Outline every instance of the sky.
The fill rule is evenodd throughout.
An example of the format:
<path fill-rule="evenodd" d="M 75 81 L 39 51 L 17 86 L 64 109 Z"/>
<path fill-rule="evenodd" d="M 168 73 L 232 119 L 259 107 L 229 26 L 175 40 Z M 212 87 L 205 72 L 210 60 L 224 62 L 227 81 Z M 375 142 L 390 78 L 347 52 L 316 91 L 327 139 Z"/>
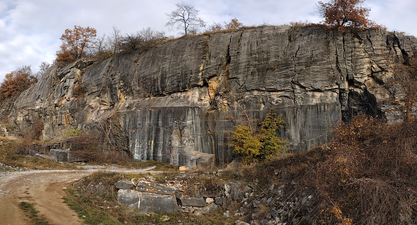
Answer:
<path fill-rule="evenodd" d="M 145 28 L 151 27 L 157 31 L 163 31 L 168 36 L 179 36 L 180 31 L 165 26 L 168 20 L 166 13 L 174 11 L 179 0 L 0 0 L 0 83 L 6 74 L 20 67 L 30 65 L 33 72 L 37 72 L 42 62 L 53 63 L 56 57 L 56 53 L 63 42 L 59 39 L 66 29 L 73 29 L 75 25 L 85 27 L 90 26 L 97 30 L 98 37 L 110 34 L 115 26 L 123 34 L 133 34 Z M 317 12 L 318 1 L 313 0 L 183 0 L 184 3 L 194 6 L 195 9 L 199 10 L 198 15 L 208 24 L 229 22 L 235 17 L 245 26 L 256 26 L 264 24 L 273 25 L 281 25 L 293 22 L 311 22 L 318 23 L 323 20 Z M 371 9 L 369 18 L 387 27 L 389 31 L 404 32 L 409 35 L 417 36 L 417 0 L 366 0 L 364 6 Z"/>

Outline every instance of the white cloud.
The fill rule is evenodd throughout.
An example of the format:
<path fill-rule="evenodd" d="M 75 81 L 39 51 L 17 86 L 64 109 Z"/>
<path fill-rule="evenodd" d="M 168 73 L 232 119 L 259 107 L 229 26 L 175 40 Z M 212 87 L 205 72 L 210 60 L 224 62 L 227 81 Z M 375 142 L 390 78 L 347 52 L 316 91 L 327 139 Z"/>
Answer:
<path fill-rule="evenodd" d="M 414 25 L 417 18 L 417 1 L 413 0 L 370 0 L 368 4 L 367 4 L 371 10 L 370 13 L 370 18 L 374 20 L 378 23 L 385 26 L 390 30 L 405 32 L 412 35 L 417 35 L 417 27 Z"/>
<path fill-rule="evenodd" d="M 0 15 L 1 15 L 6 12 L 7 8 L 8 8 L 6 3 L 4 2 L 0 2 Z"/>

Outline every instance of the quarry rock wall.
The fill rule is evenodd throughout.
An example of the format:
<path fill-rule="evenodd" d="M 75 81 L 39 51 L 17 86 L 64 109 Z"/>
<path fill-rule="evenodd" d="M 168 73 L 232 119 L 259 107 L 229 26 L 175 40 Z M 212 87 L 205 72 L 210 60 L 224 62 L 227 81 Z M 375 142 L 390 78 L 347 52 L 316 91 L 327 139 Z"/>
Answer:
<path fill-rule="evenodd" d="M 313 146 L 329 141 L 331 126 L 360 113 L 366 113 L 373 116 L 382 116 L 393 122 L 399 120 L 399 113 L 387 101 L 395 94 L 392 88 L 385 85 L 395 76 L 391 61 L 405 63 L 416 54 L 417 40 L 413 37 L 387 32 L 381 29 L 372 29 L 360 31 L 351 31 L 344 34 L 321 27 L 299 27 L 279 26 L 251 28 L 186 37 L 169 41 L 145 52 L 121 53 L 103 61 L 81 60 L 66 66 L 53 66 L 38 83 L 21 94 L 12 106 L 3 107 L 1 114 L 7 116 L 9 121 L 21 128 L 30 127 L 34 120 L 40 119 L 44 122 L 43 139 L 52 141 L 63 137 L 72 129 L 88 130 L 96 123 L 114 116 L 122 128 L 128 144 L 126 148 L 136 160 L 158 160 L 191 167 L 216 165 L 221 167 L 233 159 L 233 152 L 228 144 L 231 131 L 239 118 L 246 116 L 262 119 L 271 111 L 283 116 L 286 124 L 279 134 L 290 141 L 290 146 L 297 150 L 305 150 Z"/>

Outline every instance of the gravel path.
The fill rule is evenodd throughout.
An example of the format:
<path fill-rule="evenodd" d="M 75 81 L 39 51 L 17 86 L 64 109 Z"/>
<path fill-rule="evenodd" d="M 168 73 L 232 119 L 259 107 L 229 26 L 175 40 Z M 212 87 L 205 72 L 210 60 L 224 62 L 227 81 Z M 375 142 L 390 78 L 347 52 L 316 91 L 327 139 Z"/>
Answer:
<path fill-rule="evenodd" d="M 161 173 L 158 171 L 148 171 L 156 167 L 134 170 L 115 167 L 99 166 L 83 166 L 83 170 L 34 170 L 22 171 L 0 172 L 0 224 L 28 224 L 28 219 L 24 216 L 23 211 L 19 209 L 20 202 L 24 201 L 34 203 L 37 210 L 52 224 L 73 225 L 82 223 L 75 213 L 64 204 L 62 198 L 65 194 L 63 188 L 68 184 L 98 171 L 102 171 L 126 173 Z"/>

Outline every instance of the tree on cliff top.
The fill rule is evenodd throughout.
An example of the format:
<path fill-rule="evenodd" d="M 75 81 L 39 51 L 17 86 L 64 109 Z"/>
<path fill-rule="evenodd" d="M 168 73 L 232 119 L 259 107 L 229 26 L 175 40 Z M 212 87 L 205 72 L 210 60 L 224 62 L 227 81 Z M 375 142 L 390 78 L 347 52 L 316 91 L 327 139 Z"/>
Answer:
<path fill-rule="evenodd" d="M 345 27 L 365 28 L 375 26 L 374 22 L 368 19 L 370 9 L 363 7 L 364 0 L 330 0 L 330 2 L 328 3 L 319 2 L 319 12 L 325 19 L 324 23 L 333 28 L 337 28 L 341 31 L 345 31 Z"/>
<path fill-rule="evenodd" d="M 228 29 L 238 29 L 242 27 L 243 25 L 242 23 L 238 21 L 239 20 L 235 18 L 230 20 L 232 21 L 228 23 L 224 22 L 225 24 L 225 28 Z"/>
<path fill-rule="evenodd" d="M 31 70 L 30 66 L 23 66 L 7 74 L 6 74 L 5 78 L 3 82 L 0 86 L 0 100 L 4 100 L 9 98 L 19 92 L 22 91 L 27 88 L 31 85 L 37 82 L 36 78 L 33 74 Z"/>
<path fill-rule="evenodd" d="M 80 26 L 75 25 L 73 30 L 69 29 L 65 29 L 65 34 L 63 34 L 60 39 L 64 42 L 61 46 L 61 50 L 57 52 L 57 57 L 56 61 L 58 62 L 65 63 L 74 61 L 74 60 L 82 58 L 86 56 L 86 50 L 94 47 L 95 40 L 96 36 L 96 29 L 88 27 L 85 28 Z"/>
<path fill-rule="evenodd" d="M 176 4 L 177 8 L 176 10 L 171 12 L 172 13 L 166 14 L 169 20 L 166 25 L 166 26 L 173 27 L 171 26 L 177 25 L 177 29 L 183 29 L 184 31 L 184 36 L 188 35 L 190 31 L 196 32 L 197 28 L 200 27 L 204 27 L 207 25 L 206 24 L 202 19 L 198 17 L 198 13 L 199 11 L 194 8 L 194 7 L 183 2 L 181 2 Z"/>

